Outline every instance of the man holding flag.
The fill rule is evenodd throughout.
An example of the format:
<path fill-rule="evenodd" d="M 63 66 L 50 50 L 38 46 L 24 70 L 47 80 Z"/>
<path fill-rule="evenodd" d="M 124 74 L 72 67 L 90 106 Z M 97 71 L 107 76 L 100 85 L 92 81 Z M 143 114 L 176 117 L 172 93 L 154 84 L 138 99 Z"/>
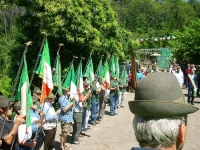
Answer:
<path fill-rule="evenodd" d="M 44 103 L 43 107 L 41 109 L 41 117 L 45 118 L 43 120 L 42 118 L 44 133 L 45 133 L 44 146 L 44 150 L 50 150 L 54 148 L 55 137 L 57 129 L 57 115 L 59 115 L 61 111 L 59 108 L 56 112 L 55 110 L 52 104 L 53 104 L 55 99 L 55 95 L 51 92 L 50 93 L 47 97 L 45 102 Z"/>
<path fill-rule="evenodd" d="M 17 139 L 18 139 L 17 130 L 18 132 L 18 127 L 20 126 L 24 119 L 20 116 L 15 120 L 15 124 L 11 119 L 13 107 L 12 105 L 13 103 L 9 106 L 9 101 L 6 97 L 2 96 L 0 96 L 0 124 L 1 128 L 3 127 L 3 123 L 4 119 L 6 119 L 2 134 L 2 137 L 0 137 L 2 141 L 2 146 L 1 144 L 0 149 L 6 150 L 10 150 L 11 148 L 11 146 L 13 143 L 12 150 L 18 150 L 19 146 Z M 8 108 L 8 112 L 6 111 Z"/>
<path fill-rule="evenodd" d="M 60 116 L 59 117 L 59 121 L 61 121 L 61 127 L 60 144 L 60 148 L 61 150 L 64 149 L 69 149 L 69 148 L 65 146 L 66 138 L 67 140 L 67 135 L 71 133 L 73 118 L 73 114 L 72 109 L 73 103 L 70 99 L 70 92 L 69 87 L 63 87 L 63 95 L 59 98 L 58 103 L 58 105 L 61 110 Z"/>

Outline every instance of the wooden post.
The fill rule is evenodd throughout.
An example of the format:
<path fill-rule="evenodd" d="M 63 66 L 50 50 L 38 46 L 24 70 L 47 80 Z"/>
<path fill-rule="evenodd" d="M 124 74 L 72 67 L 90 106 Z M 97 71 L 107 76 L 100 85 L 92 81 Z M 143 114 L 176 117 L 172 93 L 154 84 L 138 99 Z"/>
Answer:
<path fill-rule="evenodd" d="M 135 90 L 137 86 L 137 78 L 136 69 L 135 58 L 133 50 L 131 53 L 131 67 L 132 81 L 132 89 Z"/>

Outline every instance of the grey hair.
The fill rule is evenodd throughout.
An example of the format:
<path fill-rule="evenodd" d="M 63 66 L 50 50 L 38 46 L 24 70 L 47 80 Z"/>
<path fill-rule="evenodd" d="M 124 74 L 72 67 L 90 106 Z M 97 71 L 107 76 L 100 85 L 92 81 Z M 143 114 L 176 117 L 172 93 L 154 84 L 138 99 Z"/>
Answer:
<path fill-rule="evenodd" d="M 135 133 L 136 138 L 139 143 L 141 147 L 148 146 L 155 148 L 158 147 L 162 147 L 166 148 L 170 147 L 176 143 L 176 141 L 179 131 L 179 127 L 183 122 L 184 124 L 184 117 L 164 118 L 150 118 L 135 116 L 133 122 L 133 126 Z"/>

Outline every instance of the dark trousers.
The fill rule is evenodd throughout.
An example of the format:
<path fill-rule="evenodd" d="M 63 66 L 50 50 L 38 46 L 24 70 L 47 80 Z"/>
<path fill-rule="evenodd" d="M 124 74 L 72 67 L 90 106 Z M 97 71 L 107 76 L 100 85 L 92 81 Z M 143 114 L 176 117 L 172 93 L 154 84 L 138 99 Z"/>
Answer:
<path fill-rule="evenodd" d="M 198 87 L 197 92 L 197 96 L 199 96 L 200 88 L 200 81 L 198 81 Z"/>
<path fill-rule="evenodd" d="M 36 141 L 36 146 L 32 149 L 35 150 L 40 150 L 41 146 L 42 147 L 44 140 L 44 135 L 43 131 L 39 131 L 39 132 L 36 138 L 35 137 L 35 134 L 37 133 L 33 133 L 31 139 L 34 140 L 35 139 Z"/>
<path fill-rule="evenodd" d="M 86 112 L 87 108 L 85 107 L 83 107 L 82 118 L 82 126 L 83 126 L 86 115 Z"/>
<path fill-rule="evenodd" d="M 194 88 L 188 88 L 188 103 L 193 103 L 194 99 Z"/>
<path fill-rule="evenodd" d="M 101 117 L 102 119 L 105 113 L 106 104 L 105 103 L 105 98 L 101 97 L 99 99 L 99 114 L 98 118 L 100 119 Z"/>
<path fill-rule="evenodd" d="M 78 141 L 79 140 L 79 136 L 81 132 L 82 126 L 82 112 L 74 112 L 73 114 L 73 118 L 74 122 L 73 127 L 72 140 L 74 141 Z"/>
<path fill-rule="evenodd" d="M 57 129 L 57 127 L 54 128 L 50 130 L 44 130 L 45 135 L 44 144 L 44 150 L 52 150 L 54 147 L 55 137 Z"/>

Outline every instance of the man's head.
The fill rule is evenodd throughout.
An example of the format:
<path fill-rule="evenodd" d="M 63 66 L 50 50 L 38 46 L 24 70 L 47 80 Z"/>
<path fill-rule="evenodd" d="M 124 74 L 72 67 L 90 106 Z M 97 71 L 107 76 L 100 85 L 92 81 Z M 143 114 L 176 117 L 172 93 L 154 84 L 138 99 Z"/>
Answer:
<path fill-rule="evenodd" d="M 194 74 L 195 70 L 192 68 L 191 70 L 191 74 Z"/>
<path fill-rule="evenodd" d="M 41 91 L 39 87 L 34 87 L 33 92 L 33 96 L 38 99 L 42 98 L 41 97 Z"/>
<path fill-rule="evenodd" d="M 148 146 L 152 147 L 165 148 L 169 148 L 174 146 L 180 149 L 183 145 L 185 138 L 187 128 L 186 123 L 187 114 L 192 113 L 198 110 L 198 108 L 190 105 L 185 102 L 184 96 L 176 77 L 168 73 L 159 72 L 159 73 L 150 74 L 138 83 L 137 87 L 135 91 L 135 100 L 129 102 L 129 107 L 131 111 L 135 116 L 133 124 L 135 132 L 136 137 L 141 146 L 144 147 Z"/>
<path fill-rule="evenodd" d="M 14 111 L 17 112 L 15 113 L 19 115 L 21 110 L 21 106 L 20 102 L 16 102 L 14 105 Z"/>
<path fill-rule="evenodd" d="M 55 96 L 52 92 L 50 92 L 46 99 L 46 101 L 50 103 L 51 104 L 53 104 L 56 97 Z"/>
<path fill-rule="evenodd" d="M 152 67 L 153 70 L 156 70 L 156 66 L 155 63 Z"/>
<path fill-rule="evenodd" d="M 84 80 L 83 85 L 85 90 L 89 89 L 89 85 L 91 85 L 85 81 Z"/>
<path fill-rule="evenodd" d="M 68 96 L 66 97 L 70 96 L 70 90 L 68 86 L 62 88 L 63 95 Z"/>
<path fill-rule="evenodd" d="M 0 115 L 2 115 L 4 117 L 6 115 L 6 111 L 8 107 L 8 111 L 7 115 L 9 118 L 12 114 L 13 106 L 13 102 L 8 102 L 10 101 L 5 97 L 0 95 Z M 8 104 L 10 103 L 10 105 Z"/>
<path fill-rule="evenodd" d="M 179 66 L 177 66 L 177 72 L 180 72 L 181 71 L 181 67 Z"/>

